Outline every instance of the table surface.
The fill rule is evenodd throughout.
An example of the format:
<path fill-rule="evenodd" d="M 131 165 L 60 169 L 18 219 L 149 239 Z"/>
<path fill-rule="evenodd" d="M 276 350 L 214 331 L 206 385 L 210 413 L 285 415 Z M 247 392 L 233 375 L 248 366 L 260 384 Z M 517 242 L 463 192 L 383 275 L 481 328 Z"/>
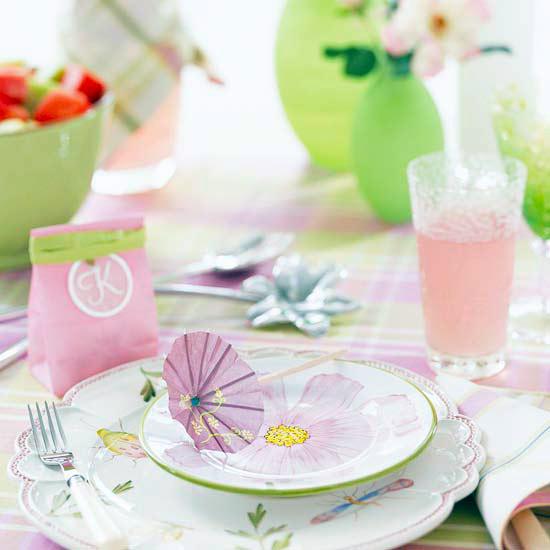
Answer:
<path fill-rule="evenodd" d="M 349 277 L 340 288 L 366 304 L 361 311 L 336 320 L 328 335 L 315 341 L 287 326 L 253 331 L 244 320 L 245 306 L 239 303 L 195 297 L 157 297 L 162 351 L 167 350 L 174 338 L 185 330 L 211 329 L 236 345 L 282 345 L 295 348 L 331 350 L 345 347 L 351 356 L 392 362 L 428 376 L 421 314 L 415 240 L 410 226 L 390 227 L 377 221 L 357 193 L 352 176 L 330 174 L 309 165 L 301 149 L 260 147 L 253 137 L 239 147 L 231 140 L 231 123 L 212 133 L 225 101 L 230 106 L 232 93 L 198 87 L 191 94 L 210 94 L 217 102 L 215 111 L 203 110 L 201 124 L 190 124 L 184 132 L 178 173 L 171 183 L 159 192 L 128 197 L 90 196 L 77 218 L 81 221 L 142 212 L 146 216 L 149 259 L 154 272 L 164 272 L 192 260 L 227 236 L 237 237 L 255 231 L 293 231 L 298 236 L 292 250 L 313 261 L 338 262 L 349 268 Z M 0 373 L 0 467 L 4 469 L 12 453 L 15 435 L 27 426 L 25 406 L 28 401 L 52 398 L 27 371 L 24 360 Z M 539 393 L 537 399 L 547 402 L 550 388 L 550 348 L 512 340 L 506 370 L 485 384 Z M 494 548 L 472 498 L 459 502 L 450 518 L 442 526 L 407 548 Z M 0 481 L 0 548 L 58 548 L 31 527 L 17 508 L 17 483 L 3 477 Z M 533 293 L 536 261 L 529 245 L 529 234 L 525 229 L 518 243 L 515 294 Z M 0 301 L 4 304 L 25 304 L 28 288 L 28 273 L 0 275 Z M 0 326 L 0 350 L 26 333 L 25 320 Z M 223 280 L 212 275 L 188 280 L 206 284 L 238 286 L 240 279 Z M 274 137 L 262 130 L 258 116 L 246 119 L 267 142 Z M 270 265 L 259 269 L 268 273 Z"/>

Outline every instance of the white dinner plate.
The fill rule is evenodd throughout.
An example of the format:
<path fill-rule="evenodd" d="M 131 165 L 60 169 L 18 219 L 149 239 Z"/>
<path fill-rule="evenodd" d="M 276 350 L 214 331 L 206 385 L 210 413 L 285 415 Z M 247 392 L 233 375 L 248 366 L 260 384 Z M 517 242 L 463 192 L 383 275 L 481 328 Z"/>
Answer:
<path fill-rule="evenodd" d="M 79 467 L 86 471 L 110 508 L 111 515 L 130 536 L 130 548 L 200 550 L 206 548 L 259 550 L 263 548 L 336 550 L 393 548 L 415 540 L 436 527 L 449 515 L 455 501 L 471 493 L 476 487 L 484 457 L 479 430 L 471 420 L 457 414 L 456 408 L 436 384 L 405 370 L 390 366 L 384 367 L 416 384 L 428 397 L 436 410 L 438 421 L 436 432 L 425 451 L 418 457 L 388 476 L 374 481 L 313 496 L 282 498 L 221 492 L 185 482 L 168 473 L 147 458 L 136 436 L 145 406 L 140 393 L 144 380 L 141 368 L 149 371 L 162 368 L 162 359 L 149 359 L 125 365 L 85 380 L 69 391 L 59 411 Z M 72 549 L 93 548 L 91 536 L 68 495 L 66 485 L 59 473 L 42 465 L 35 452 L 29 427 L 17 437 L 15 454 L 8 469 L 20 484 L 20 505 L 24 513 L 44 534 L 63 546 Z M 313 352 L 296 352 L 279 349 L 263 349 L 242 352 L 250 362 L 261 357 L 294 357 L 300 360 L 314 356 Z"/>
<path fill-rule="evenodd" d="M 196 451 L 191 438 L 182 424 L 172 418 L 168 409 L 168 393 L 162 394 L 146 409 L 140 429 L 141 444 L 146 453 L 161 467 L 178 478 L 214 489 L 237 493 L 276 496 L 298 496 L 329 491 L 376 480 L 402 468 L 420 454 L 428 445 L 435 431 L 437 419 L 433 404 L 417 385 L 389 369 L 382 363 L 371 362 L 364 364 L 343 360 L 337 360 L 269 384 L 264 389 L 265 419 L 260 432 L 248 446 L 237 453 L 227 454 L 221 451 Z M 254 370 L 263 374 L 299 365 L 301 359 L 287 355 L 283 357 L 258 357 L 247 361 Z"/>

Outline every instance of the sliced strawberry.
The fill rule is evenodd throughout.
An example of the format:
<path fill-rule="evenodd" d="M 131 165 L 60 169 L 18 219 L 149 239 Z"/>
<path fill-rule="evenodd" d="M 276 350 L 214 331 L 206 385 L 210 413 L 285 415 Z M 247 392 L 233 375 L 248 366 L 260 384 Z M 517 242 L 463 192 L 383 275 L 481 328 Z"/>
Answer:
<path fill-rule="evenodd" d="M 27 92 L 27 79 L 30 73 L 28 68 L 11 65 L 9 66 L 0 66 L 0 100 L 6 103 L 22 103 L 25 99 Z"/>
<path fill-rule="evenodd" d="M 41 100 L 36 109 L 34 117 L 37 122 L 46 123 L 63 120 L 77 116 L 88 110 L 90 103 L 87 97 L 81 92 L 69 90 L 61 88 L 58 88 L 51 91 Z"/>
<path fill-rule="evenodd" d="M 7 96 L 1 93 L 0 94 L 0 103 L 6 104 L 17 104 L 17 102 L 13 100 L 13 98 Z"/>
<path fill-rule="evenodd" d="M 94 103 L 102 97 L 105 92 L 106 87 L 104 82 L 96 75 L 79 65 L 73 65 L 75 64 L 65 66 L 61 83 L 64 88 L 81 92 L 86 95 L 90 102 Z"/>
<path fill-rule="evenodd" d="M 7 103 L 0 101 L 0 120 L 13 119 L 18 119 L 26 121 L 30 118 L 28 110 L 24 107 L 20 105 L 12 104 Z"/>

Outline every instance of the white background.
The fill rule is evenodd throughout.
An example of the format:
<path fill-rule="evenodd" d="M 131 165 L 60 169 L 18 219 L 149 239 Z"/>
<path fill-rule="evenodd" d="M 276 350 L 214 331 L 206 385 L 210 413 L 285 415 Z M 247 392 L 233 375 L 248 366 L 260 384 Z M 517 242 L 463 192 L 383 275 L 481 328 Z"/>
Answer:
<path fill-rule="evenodd" d="M 184 83 L 183 140 L 185 150 L 194 149 L 195 153 L 218 150 L 223 154 L 265 155 L 267 150 L 290 157 L 305 158 L 305 153 L 290 131 L 278 100 L 272 65 L 272 51 L 278 18 L 285 0 L 188 0 L 180 4 L 187 25 L 210 56 L 227 82 L 225 89 L 221 90 L 207 84 L 199 73 L 189 71 Z M 489 116 L 489 99 L 495 85 L 515 80 L 542 93 L 544 108 L 549 105 L 550 59 L 550 2 L 546 0 L 492 0 L 495 17 L 486 30 L 486 41 L 508 43 L 514 47 L 516 55 L 511 58 L 493 56 L 472 61 L 459 68 L 451 64 L 442 74 L 428 82 L 441 111 L 446 128 L 448 144 L 453 148 L 489 150 L 493 147 Z M 61 0 L 0 0 L 2 7 L 0 21 L 0 59 L 26 59 L 37 65 L 53 66 L 60 57 L 56 42 L 56 21 Z"/>

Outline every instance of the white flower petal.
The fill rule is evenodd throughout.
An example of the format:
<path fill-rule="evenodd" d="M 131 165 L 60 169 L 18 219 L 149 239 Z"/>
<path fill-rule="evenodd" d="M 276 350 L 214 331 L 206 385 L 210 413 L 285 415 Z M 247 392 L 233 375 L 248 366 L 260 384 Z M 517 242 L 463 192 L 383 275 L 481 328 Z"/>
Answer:
<path fill-rule="evenodd" d="M 424 41 L 415 51 L 412 62 L 412 70 L 415 75 L 422 77 L 428 77 L 433 76 L 442 70 L 444 62 L 444 52 L 440 45 L 435 41 Z"/>

